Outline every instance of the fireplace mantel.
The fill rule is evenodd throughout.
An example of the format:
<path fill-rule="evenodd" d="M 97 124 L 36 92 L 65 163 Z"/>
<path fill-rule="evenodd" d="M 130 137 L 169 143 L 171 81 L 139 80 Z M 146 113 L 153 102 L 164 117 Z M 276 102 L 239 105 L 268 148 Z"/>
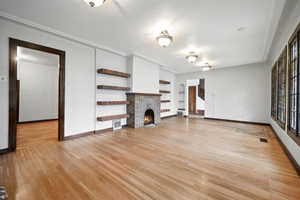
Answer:
<path fill-rule="evenodd" d="M 156 93 L 158 94 L 152 93 L 138 93 L 128 92 L 130 93 L 126 93 L 126 95 L 130 95 L 141 96 L 161 96 L 161 94 Z"/>

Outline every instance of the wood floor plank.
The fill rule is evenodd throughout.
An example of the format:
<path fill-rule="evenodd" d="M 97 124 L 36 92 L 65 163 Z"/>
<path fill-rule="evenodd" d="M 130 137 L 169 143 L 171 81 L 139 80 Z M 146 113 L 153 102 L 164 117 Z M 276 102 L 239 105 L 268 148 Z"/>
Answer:
<path fill-rule="evenodd" d="M 0 156 L 0 185 L 7 187 L 10 199 L 25 199 L 36 200 L 45 199 L 66 200 L 89 199 L 93 200 L 104 199 L 142 199 L 151 200 L 155 199 L 206 200 L 296 200 L 300 200 L 300 179 L 268 126 L 198 119 L 179 118 L 164 119 L 156 128 L 125 129 L 100 135 L 93 135 L 63 142 L 58 142 L 45 136 L 32 142 L 27 138 L 23 138 L 24 143 L 18 143 L 23 148 L 18 148 L 16 153 Z M 57 127 L 49 124 L 40 124 L 40 128 L 35 127 L 35 131 L 46 127 L 47 131 L 57 132 Z M 269 143 L 263 143 L 259 142 L 259 137 L 266 137 Z M 37 134 L 32 130 L 29 135 Z"/>

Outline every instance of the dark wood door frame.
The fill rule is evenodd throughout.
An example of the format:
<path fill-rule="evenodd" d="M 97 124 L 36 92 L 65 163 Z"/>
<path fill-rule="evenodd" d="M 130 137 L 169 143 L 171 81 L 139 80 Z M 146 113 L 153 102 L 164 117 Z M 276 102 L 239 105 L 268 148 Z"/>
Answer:
<path fill-rule="evenodd" d="M 21 47 L 28 48 L 45 52 L 58 55 L 59 57 L 59 97 L 58 116 L 59 120 L 58 131 L 58 140 L 60 141 L 64 140 L 64 124 L 65 118 L 64 120 L 65 94 L 65 52 L 60 50 L 36 44 L 29 42 L 18 40 L 13 38 L 9 38 L 9 145 L 8 149 L 10 153 L 11 152 L 16 150 L 17 118 L 18 115 L 17 110 L 18 109 L 17 90 L 17 47 Z"/>
<path fill-rule="evenodd" d="M 188 91 L 188 102 L 189 110 L 188 108 L 189 113 L 196 114 L 196 86 L 189 86 Z"/>

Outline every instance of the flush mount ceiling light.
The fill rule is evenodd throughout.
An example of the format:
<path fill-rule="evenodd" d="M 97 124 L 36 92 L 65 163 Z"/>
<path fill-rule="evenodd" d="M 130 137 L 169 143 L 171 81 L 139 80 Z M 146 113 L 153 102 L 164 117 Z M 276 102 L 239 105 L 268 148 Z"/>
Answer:
<path fill-rule="evenodd" d="M 86 3 L 92 7 L 96 7 L 100 6 L 104 4 L 106 0 L 84 0 Z"/>
<path fill-rule="evenodd" d="M 163 30 L 165 31 L 162 31 L 158 37 L 156 38 L 159 45 L 164 48 L 169 46 L 173 41 L 173 37 L 169 34 L 167 30 Z"/>
<path fill-rule="evenodd" d="M 197 56 L 194 52 L 190 52 L 190 55 L 186 56 L 186 58 L 188 62 L 193 64 L 197 62 L 196 61 L 198 60 L 198 54 Z"/>
<path fill-rule="evenodd" d="M 204 66 L 201 66 L 201 70 L 204 71 L 208 71 L 212 69 L 212 67 L 213 66 L 209 65 L 209 63 L 205 63 Z"/>

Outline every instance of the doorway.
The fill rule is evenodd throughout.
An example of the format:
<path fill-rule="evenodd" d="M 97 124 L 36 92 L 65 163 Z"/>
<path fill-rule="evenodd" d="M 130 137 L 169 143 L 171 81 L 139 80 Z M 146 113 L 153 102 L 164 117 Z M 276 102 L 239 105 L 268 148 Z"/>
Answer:
<path fill-rule="evenodd" d="M 22 137 L 29 137 L 24 140 L 37 139 L 43 138 L 38 135 L 34 135 L 35 132 L 42 132 L 47 133 L 51 128 L 56 131 L 56 136 L 59 141 L 64 140 L 64 122 L 65 76 L 65 52 L 60 50 L 55 49 L 32 43 L 11 38 L 9 40 L 9 151 L 15 151 L 17 147 L 17 140 L 22 140 Z M 45 65 L 47 64 L 36 63 L 36 58 L 38 57 L 40 61 L 47 57 L 47 62 L 52 57 L 57 62 L 51 67 Z M 17 135 L 18 131 L 22 131 L 22 135 Z M 26 53 L 20 57 L 21 51 Z M 50 108 L 46 108 L 44 108 L 50 104 Z M 25 56 L 28 60 L 25 62 Z M 52 75 L 55 78 L 51 80 Z M 44 88 L 48 85 L 48 88 Z"/>
<path fill-rule="evenodd" d="M 189 114 L 196 114 L 196 86 L 190 86 L 188 92 L 188 99 L 189 107 L 188 105 L 189 109 Z"/>
<path fill-rule="evenodd" d="M 192 79 L 186 81 L 186 91 L 187 89 L 186 99 L 185 110 L 187 111 L 186 114 L 187 115 L 192 118 L 204 118 L 205 114 L 206 101 L 205 100 L 205 79 Z"/>

